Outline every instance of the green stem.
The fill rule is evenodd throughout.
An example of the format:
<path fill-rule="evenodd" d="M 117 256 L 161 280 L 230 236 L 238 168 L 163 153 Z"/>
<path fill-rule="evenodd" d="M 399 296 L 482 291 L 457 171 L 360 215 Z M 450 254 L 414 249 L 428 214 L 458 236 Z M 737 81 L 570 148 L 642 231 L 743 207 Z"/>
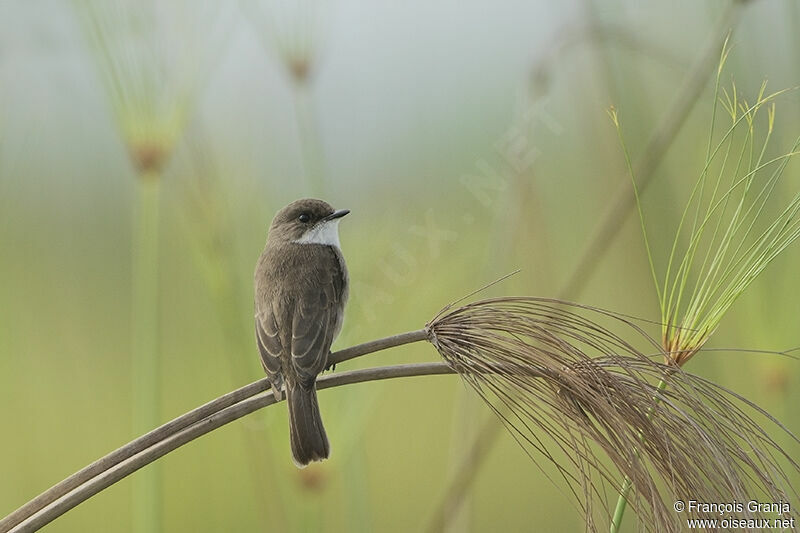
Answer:
<path fill-rule="evenodd" d="M 617 502 L 610 528 L 610 533 L 617 533 L 619 529 L 622 520 L 628 503 L 627 496 L 632 485 L 630 478 L 626 475 Z"/>
<path fill-rule="evenodd" d="M 132 391 L 132 412 L 133 434 L 140 434 L 158 425 L 159 421 L 161 390 L 159 376 L 159 265 L 159 202 L 160 176 L 153 174 L 143 174 L 138 181 L 138 202 L 135 216 L 132 255 L 132 294 L 131 327 L 132 358 L 131 363 Z M 132 530 L 137 533 L 161 531 L 161 474 L 160 465 L 141 472 L 132 479 Z"/>
<path fill-rule="evenodd" d="M 623 482 L 617 502 L 611 524 L 610 529 L 610 533 L 618 533 L 628 502 L 627 497 L 632 486 L 632 480 L 626 475 Z M 651 419 L 655 406 L 659 401 L 659 397 L 655 395 L 654 399 L 655 403 L 648 410 L 646 414 L 647 421 Z M 662 378 L 657 385 L 656 391 L 660 392 L 664 390 L 666 386 L 666 381 Z M 644 439 L 640 430 L 638 437 L 641 443 Z M 633 450 L 638 459 L 639 455 L 638 450 Z"/>

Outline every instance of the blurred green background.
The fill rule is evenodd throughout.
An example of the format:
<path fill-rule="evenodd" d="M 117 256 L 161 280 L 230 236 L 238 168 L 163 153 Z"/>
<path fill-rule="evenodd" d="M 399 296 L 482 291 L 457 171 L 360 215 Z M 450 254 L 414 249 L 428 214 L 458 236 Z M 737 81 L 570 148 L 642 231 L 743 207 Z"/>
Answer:
<path fill-rule="evenodd" d="M 434 2 L 179 2 L 6 1 L 0 2 L 0 420 L 0 515 L 5 515 L 57 481 L 138 435 L 132 423 L 132 289 L 139 231 L 142 181 L 158 181 L 157 303 L 158 383 L 152 387 L 159 424 L 262 375 L 252 332 L 252 273 L 274 211 L 300 196 L 319 196 L 351 212 L 340 229 L 352 281 L 351 298 L 337 348 L 421 327 L 445 304 L 517 268 L 521 273 L 486 293 L 558 296 L 628 177 L 607 107 L 618 108 L 632 158 L 640 160 L 696 62 L 709 46 L 714 60 L 703 78 L 712 81 L 723 33 L 733 26 L 733 49 L 723 79 L 753 97 L 765 76 L 773 90 L 800 84 L 800 4 L 794 0 L 755 0 L 735 5 L 714 1 Z M 300 471 L 290 461 L 285 406 L 271 407 L 205 436 L 159 460 L 164 485 L 160 498 L 164 531 L 402 531 L 423 529 L 437 511 L 474 435 L 491 413 L 453 376 L 363 384 L 321 392 L 320 401 L 333 452 L 329 462 Z M 460 511 L 447 514 L 451 531 L 572 531 L 584 528 L 570 501 L 504 432 L 481 465 Z M 715 347 L 781 350 L 800 345 L 800 246 L 792 246 L 736 304 L 711 342 Z M 681 210 L 703 164 L 713 94 L 705 83 L 660 164 L 643 199 L 657 264 L 662 266 Z M 573 299 L 658 321 L 658 308 L 637 219 L 624 215 L 615 238 L 603 242 Z M 797 433 L 798 363 L 783 357 L 720 351 L 697 356 L 686 368 L 752 398 Z M 48 525 L 47 531 L 131 531 L 133 481 L 140 471 Z M 774 149 L 786 151 L 800 130 L 800 100 L 794 91 L 779 99 Z M 336 370 L 439 358 L 432 347 L 420 343 L 343 364 Z M 800 189 L 800 170 L 794 162 L 776 192 L 778 203 Z M 156 150 L 162 165 L 141 158 Z"/>

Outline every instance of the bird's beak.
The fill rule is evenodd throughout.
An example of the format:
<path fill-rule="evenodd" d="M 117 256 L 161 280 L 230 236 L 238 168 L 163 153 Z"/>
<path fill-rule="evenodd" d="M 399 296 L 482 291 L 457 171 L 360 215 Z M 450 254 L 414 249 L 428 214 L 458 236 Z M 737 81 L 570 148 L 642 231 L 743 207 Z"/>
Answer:
<path fill-rule="evenodd" d="M 342 209 L 344 210 L 338 210 L 331 214 L 324 218 L 327 222 L 328 221 L 340 218 L 346 215 L 351 211 L 347 209 Z"/>

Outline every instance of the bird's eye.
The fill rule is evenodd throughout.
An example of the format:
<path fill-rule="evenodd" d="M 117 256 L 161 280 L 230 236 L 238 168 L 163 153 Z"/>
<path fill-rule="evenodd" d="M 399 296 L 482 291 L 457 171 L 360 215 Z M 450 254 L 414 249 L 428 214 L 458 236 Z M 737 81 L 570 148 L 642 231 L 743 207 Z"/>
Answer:
<path fill-rule="evenodd" d="M 302 213 L 299 217 L 299 220 L 303 223 L 308 223 L 310 220 L 310 215 L 306 213 Z"/>

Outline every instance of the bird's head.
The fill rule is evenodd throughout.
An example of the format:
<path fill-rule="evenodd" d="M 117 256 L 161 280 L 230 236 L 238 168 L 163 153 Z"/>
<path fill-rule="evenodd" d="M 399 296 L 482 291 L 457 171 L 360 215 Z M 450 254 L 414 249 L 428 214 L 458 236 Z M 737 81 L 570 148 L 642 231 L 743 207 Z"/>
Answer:
<path fill-rule="evenodd" d="M 341 218 L 350 212 L 347 210 L 334 210 L 332 206 L 324 201 L 316 199 L 301 199 L 293 202 L 280 210 L 274 217 L 269 230 L 268 240 L 274 242 L 291 242 L 301 244 L 321 244 L 339 247 L 338 224 Z"/>

